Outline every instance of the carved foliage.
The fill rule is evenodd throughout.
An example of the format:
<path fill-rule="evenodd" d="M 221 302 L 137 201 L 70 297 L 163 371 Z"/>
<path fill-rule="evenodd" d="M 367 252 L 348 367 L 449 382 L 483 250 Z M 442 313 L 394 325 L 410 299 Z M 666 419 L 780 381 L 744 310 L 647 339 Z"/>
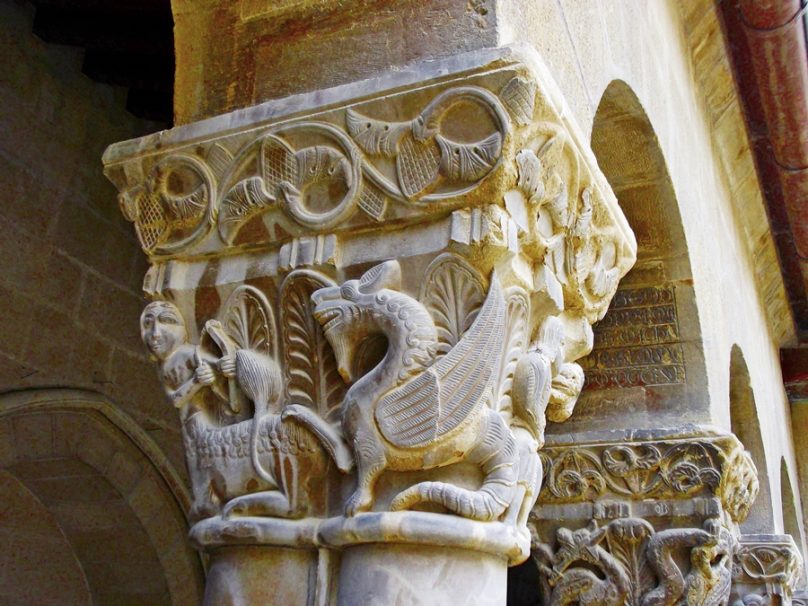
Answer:
<path fill-rule="evenodd" d="M 426 307 L 433 319 L 437 330 L 439 355 L 445 354 L 455 346 L 474 321 L 484 300 L 486 290 L 483 278 L 477 270 L 459 256 L 452 254 L 444 254 L 435 259 L 427 270 L 420 295 L 420 299 Z"/>
<path fill-rule="evenodd" d="M 162 158 L 151 170 L 144 183 L 120 194 L 119 199 L 124 216 L 135 223 L 136 232 L 143 248 L 148 253 L 162 253 L 175 251 L 196 240 L 207 231 L 212 215 L 211 201 L 214 195 L 214 180 L 207 166 L 198 158 L 182 154 Z"/>
<path fill-rule="evenodd" d="M 321 327 L 312 314 L 311 294 L 321 288 L 335 285 L 328 277 L 310 270 L 295 270 L 286 277 L 281 287 L 281 322 L 283 339 L 286 382 L 286 394 L 289 401 L 306 405 L 317 411 L 324 418 L 333 420 L 344 395 L 345 385 L 338 373 L 333 351 L 324 336 Z"/>
<path fill-rule="evenodd" d="M 502 154 L 502 142 L 508 130 L 509 118 L 499 99 L 488 91 L 479 87 L 465 86 L 451 88 L 439 94 L 412 120 L 404 122 L 389 122 L 369 117 L 354 109 L 346 111 L 347 130 L 358 146 L 371 157 L 364 165 L 366 171 L 386 193 L 396 198 L 410 200 L 437 200 L 457 195 L 483 179 L 498 165 Z M 454 107 L 461 103 L 476 104 L 490 115 L 494 131 L 478 140 L 468 142 L 453 140 L 441 131 L 442 122 Z M 395 159 L 395 180 L 388 178 L 373 163 L 373 156 Z M 516 111 L 524 113 L 525 107 L 523 102 Z M 450 184 L 444 189 L 439 188 L 444 181 Z M 519 96 L 517 90 L 507 90 Z"/>
<path fill-rule="evenodd" d="M 596 604 L 600 606 L 672 606 L 683 604 L 702 606 L 724 604 L 729 597 L 731 573 L 730 565 L 734 544 L 731 534 L 714 519 L 707 520 L 703 528 L 684 528 L 656 531 L 647 521 L 637 518 L 621 518 L 599 527 L 594 520 L 588 527 L 575 530 L 561 528 L 556 531 L 555 546 L 539 543 L 534 544 L 533 556 L 544 584 L 543 604 Z"/>
<path fill-rule="evenodd" d="M 631 443 L 591 448 L 547 449 L 541 453 L 545 475 L 542 502 L 576 502 L 596 499 L 611 495 L 627 496 L 635 499 L 686 496 L 705 490 L 717 491 L 721 480 L 721 466 L 718 449 L 711 443 L 685 442 L 681 443 Z"/>

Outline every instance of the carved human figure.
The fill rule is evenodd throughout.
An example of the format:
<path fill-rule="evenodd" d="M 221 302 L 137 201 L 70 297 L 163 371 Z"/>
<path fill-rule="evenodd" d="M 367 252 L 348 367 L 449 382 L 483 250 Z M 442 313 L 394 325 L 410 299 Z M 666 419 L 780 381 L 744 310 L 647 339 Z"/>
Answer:
<path fill-rule="evenodd" d="M 348 471 L 352 465 L 350 453 L 335 430 L 312 411 L 302 406 L 290 405 L 281 413 L 282 378 L 276 362 L 270 357 L 248 349 L 233 349 L 231 341 L 225 354 L 218 357 L 209 351 L 189 343 L 184 320 L 178 308 L 170 302 L 158 301 L 147 305 L 141 317 L 141 330 L 144 343 L 160 364 L 160 374 L 170 401 L 181 409 L 183 435 L 194 497 L 190 517 L 195 520 L 215 515 L 264 515 L 282 517 L 295 517 L 319 511 L 320 504 L 314 502 L 313 494 L 319 491 L 319 482 L 327 471 L 327 456 L 333 458 L 341 471 Z M 253 418 L 222 426 L 212 421 L 207 408 L 194 397 L 201 388 L 213 386 L 219 372 L 235 380 L 238 388 L 248 397 L 254 408 Z M 206 331 L 217 333 L 216 340 L 222 345 L 228 337 L 220 332 L 221 326 L 217 323 L 206 326 Z"/>
<path fill-rule="evenodd" d="M 524 407 L 535 418 L 539 432 L 537 436 L 540 448 L 544 442 L 544 430 L 547 419 L 557 422 L 562 422 L 570 416 L 582 388 L 584 380 L 583 370 L 578 364 L 565 361 L 565 336 L 563 323 L 557 316 L 549 316 L 543 322 L 540 328 L 537 344 L 520 359 L 514 374 L 514 396 L 525 402 Z"/>
<path fill-rule="evenodd" d="M 213 370 L 208 363 L 201 363 L 196 346 L 189 343 L 185 323 L 180 311 L 173 303 L 166 301 L 154 301 L 146 306 L 141 315 L 140 323 L 142 340 L 153 357 L 160 365 L 160 377 L 169 400 L 179 408 L 204 384 L 211 384 L 213 380 Z"/>
<path fill-rule="evenodd" d="M 480 466 L 485 480 L 476 492 L 441 482 L 423 482 L 407 489 L 393 499 L 392 510 L 408 509 L 421 503 L 435 503 L 466 517 L 482 520 L 497 520 L 511 504 L 516 492 L 517 465 L 516 442 L 502 415 L 486 406 L 500 362 L 505 318 L 505 304 L 497 276 L 492 277 L 488 295 L 472 325 L 450 351 L 435 361 L 437 345 L 435 324 L 422 303 L 399 291 L 401 278 L 399 263 L 390 260 L 366 272 L 360 279 L 316 291 L 313 295 L 314 313 L 335 353 L 340 373 L 351 385 L 342 404 L 343 431 L 354 451 L 358 474 L 356 490 L 347 501 L 346 514 L 350 516 L 373 507 L 375 483 L 384 470 L 425 470 L 466 460 Z M 357 379 L 355 362 L 365 340 L 380 333 L 387 337 L 388 349 L 380 364 Z"/>

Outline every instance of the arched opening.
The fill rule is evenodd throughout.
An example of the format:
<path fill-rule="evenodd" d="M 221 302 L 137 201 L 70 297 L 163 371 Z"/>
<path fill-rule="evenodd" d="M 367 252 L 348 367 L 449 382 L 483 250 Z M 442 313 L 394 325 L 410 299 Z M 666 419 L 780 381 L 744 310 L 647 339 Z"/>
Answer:
<path fill-rule="evenodd" d="M 780 471 L 780 481 L 781 503 L 784 533 L 792 536 L 800 551 L 804 554 L 801 528 L 799 523 L 798 512 L 795 495 L 791 482 L 787 464 L 784 458 L 781 458 Z"/>
<path fill-rule="evenodd" d="M 594 420 L 609 427 L 653 428 L 679 426 L 684 423 L 709 421 L 709 409 L 706 376 L 688 249 L 676 196 L 656 134 L 636 95 L 626 83 L 616 80 L 606 88 L 594 117 L 591 146 L 601 168 L 638 240 L 637 264 L 622 280 L 608 313 L 594 328 L 594 350 L 581 362 L 586 372 L 586 384 L 571 422 L 591 427 Z M 576 426 L 564 423 L 564 431 L 574 431 Z"/>
<path fill-rule="evenodd" d="M 13 580 L 2 591 L 27 591 L 25 604 L 78 603 L 110 604 L 114 603 L 199 604 L 202 595 L 203 573 L 199 557 L 186 545 L 188 497 L 181 480 L 160 450 L 137 424 L 98 394 L 75 390 L 55 389 L 8 393 L 0 396 L 0 483 L 4 488 L 3 508 L 13 512 L 32 512 L 13 523 L 15 548 L 21 553 L 38 553 L 54 566 L 43 565 L 43 570 L 59 572 L 59 582 L 72 592 L 70 600 L 60 593 L 53 602 L 53 581 L 30 584 L 13 576 L 8 558 L 0 564 L 0 575 Z M 54 558 L 70 566 L 56 565 Z"/>
<path fill-rule="evenodd" d="M 741 526 L 742 533 L 774 533 L 774 520 L 771 491 L 767 464 L 758 416 L 758 412 L 745 359 L 739 347 L 734 345 L 731 352 L 729 396 L 730 408 L 731 430 L 750 454 L 757 470 L 760 489 L 754 505 L 750 510 L 748 517 Z"/>

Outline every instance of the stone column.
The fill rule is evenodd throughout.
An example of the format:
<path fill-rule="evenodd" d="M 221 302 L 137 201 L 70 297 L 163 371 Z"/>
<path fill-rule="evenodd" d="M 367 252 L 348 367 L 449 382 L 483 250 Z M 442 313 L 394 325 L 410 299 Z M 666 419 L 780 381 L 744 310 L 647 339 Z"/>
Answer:
<path fill-rule="evenodd" d="M 152 300 L 140 318 L 144 343 L 153 355 L 169 401 L 179 409 L 194 496 L 192 542 L 210 557 L 206 604 L 448 604 L 461 592 L 476 604 L 505 604 L 507 566 L 528 558 L 531 540 L 526 521 L 540 489 L 545 422 L 566 420 L 584 383 L 578 360 L 592 349 L 591 324 L 603 316 L 620 280 L 635 260 L 635 241 L 609 187 L 535 53 L 507 48 L 460 54 L 373 79 L 276 100 L 110 147 L 104 158 L 106 173 L 119 189 L 121 210 L 133 224 L 150 264 L 143 288 Z M 689 495 L 694 481 L 719 489 L 721 472 L 670 479 Z M 709 498 L 693 515 L 720 515 Z"/>

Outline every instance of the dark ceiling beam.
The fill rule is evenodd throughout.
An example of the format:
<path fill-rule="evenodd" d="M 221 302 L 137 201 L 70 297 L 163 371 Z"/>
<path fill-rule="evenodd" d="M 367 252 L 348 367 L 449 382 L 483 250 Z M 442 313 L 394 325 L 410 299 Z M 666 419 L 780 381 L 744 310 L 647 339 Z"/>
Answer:
<path fill-rule="evenodd" d="M 31 0 L 36 9 L 32 32 L 47 43 L 85 48 L 83 71 L 87 76 L 100 83 L 128 88 L 127 110 L 139 117 L 171 125 L 173 117 L 173 89 L 174 71 L 173 20 L 169 0 Z"/>
<path fill-rule="evenodd" d="M 35 14 L 32 32 L 46 42 L 50 43 L 84 47 L 90 49 L 123 51 L 162 56 L 173 54 L 173 41 L 172 22 L 163 18 L 158 14 L 142 11 L 135 12 L 106 10 L 102 11 L 50 6 L 39 6 Z"/>

